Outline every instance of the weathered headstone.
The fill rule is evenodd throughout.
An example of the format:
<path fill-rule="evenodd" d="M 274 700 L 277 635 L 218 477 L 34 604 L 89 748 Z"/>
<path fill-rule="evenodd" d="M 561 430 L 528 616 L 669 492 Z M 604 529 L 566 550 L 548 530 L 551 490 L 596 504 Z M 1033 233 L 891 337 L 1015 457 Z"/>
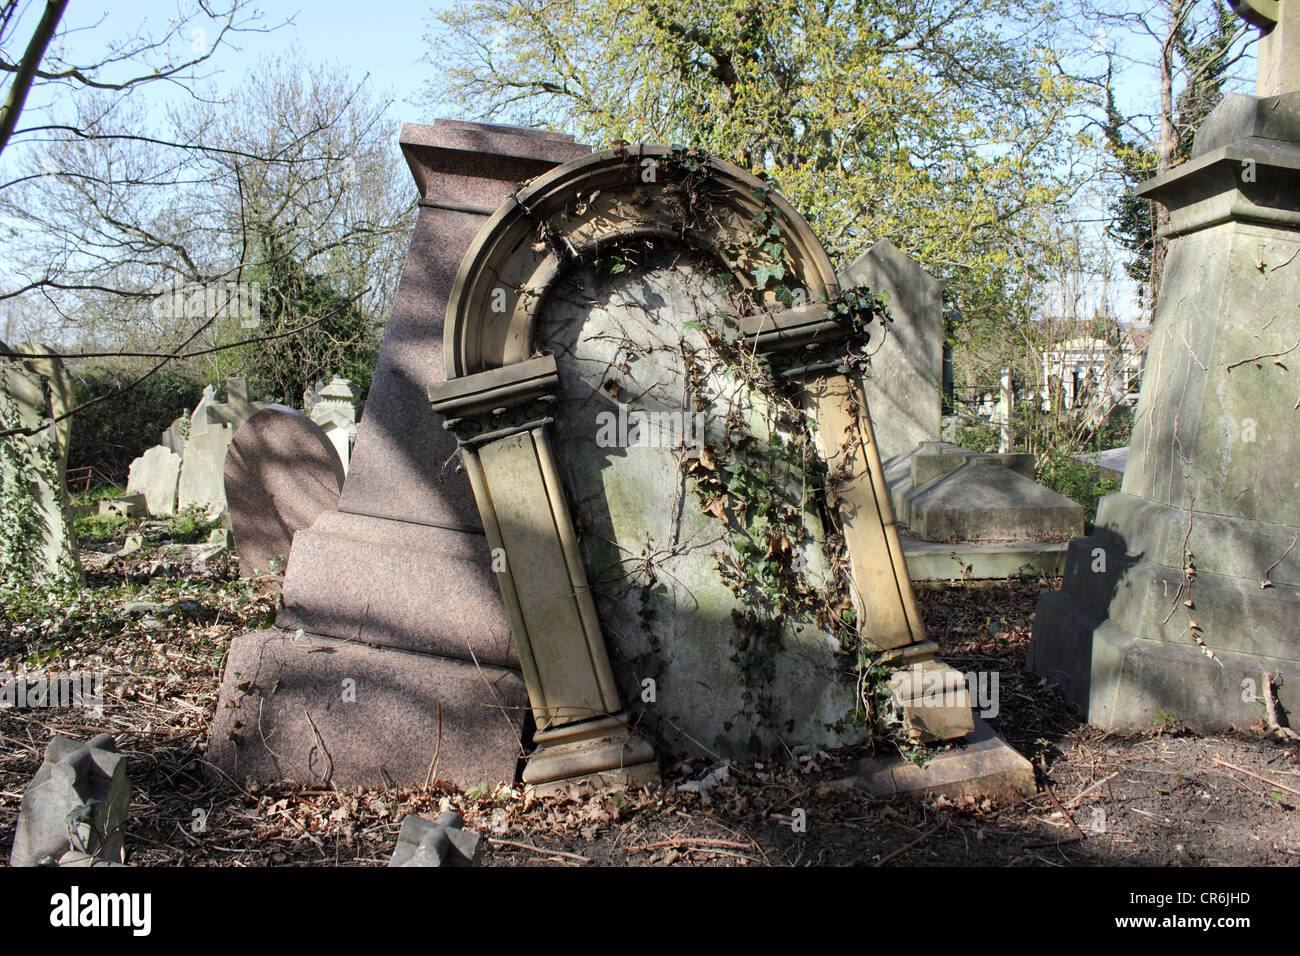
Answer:
<path fill-rule="evenodd" d="M 1199 128 L 1190 161 L 1141 186 L 1137 192 L 1169 207 L 1168 255 L 1121 491 L 1100 501 L 1094 535 L 1072 542 L 1062 590 L 1040 598 L 1029 662 L 1035 670 L 1057 681 L 1094 724 L 1110 730 L 1149 729 L 1164 711 L 1197 731 L 1249 726 L 1262 716 L 1263 675 L 1300 672 L 1295 623 L 1300 616 L 1300 435 L 1294 360 L 1300 329 L 1300 35 L 1296 29 L 1300 3 L 1251 0 L 1236 5 L 1251 21 L 1272 31 L 1260 52 L 1260 96 L 1228 95 Z M 1300 681 L 1285 680 L 1277 694 L 1282 710 L 1300 711 Z"/>
<path fill-rule="evenodd" d="M 943 395 L 944 353 L 943 282 L 926 272 L 916 261 L 887 240 L 880 240 L 840 273 L 845 287 L 865 286 L 888 297 L 891 322 L 874 321 L 870 327 L 872 360 L 863 381 L 883 462 L 913 449 L 920 442 L 939 438 Z"/>
<path fill-rule="evenodd" d="M 174 514 L 176 510 L 178 488 L 182 457 L 165 446 L 160 445 L 152 447 L 131 463 L 128 475 L 127 489 L 129 493 L 144 495 L 147 509 L 150 515 L 158 516 Z"/>
<path fill-rule="evenodd" d="M 123 827 L 129 818 L 131 785 L 127 776 L 125 758 L 117 753 L 113 737 L 103 733 L 85 742 L 55 735 L 48 746 L 41 766 L 24 792 L 9 865 L 18 867 L 58 863 L 85 865 L 84 856 L 119 862 L 123 851 Z"/>
<path fill-rule="evenodd" d="M 202 508 L 211 513 L 218 513 L 225 509 L 224 470 L 225 457 L 232 437 L 232 428 L 228 425 L 208 425 L 200 431 L 196 419 L 191 425 L 191 432 L 184 445 L 178 489 L 177 502 L 178 509 L 183 510 L 192 507 Z"/>
<path fill-rule="evenodd" d="M 859 290 L 842 291 L 824 250 L 798 214 L 759 180 L 721 160 L 649 145 L 600 152 L 535 179 L 488 223 L 462 264 L 446 325 L 447 382 L 429 388 L 430 402 L 456 435 L 492 549 L 537 728 L 522 781 L 542 792 L 652 779 L 655 763 L 639 729 L 679 707 L 730 749 L 742 735 L 758 751 L 771 748 L 774 708 L 811 709 L 846 676 L 816 660 L 827 645 L 811 632 L 799 647 L 799 611 L 807 595 L 783 590 L 809 581 L 789 571 L 804 564 L 817 532 L 805 522 L 806 496 L 789 499 L 796 472 L 773 461 L 783 454 L 829 478 L 826 505 L 839 524 L 847 582 L 818 607 L 835 615 L 843 649 L 919 666 L 931 677 L 948 673 L 925 634 L 906 571 L 865 399 L 851 366 L 863 360 L 862 317 L 875 303 Z M 640 443 L 601 440 L 602 422 L 581 421 L 592 405 L 621 420 L 625 393 L 656 431 L 696 401 L 731 438 L 714 453 L 682 456 L 685 476 L 667 474 L 660 456 L 622 466 Z M 644 640 L 643 665 L 662 667 L 690 643 L 653 623 L 661 608 L 679 620 L 714 622 L 704 642 L 733 641 L 733 655 L 695 648 L 715 696 L 741 699 L 733 721 L 705 712 L 708 695 L 685 689 L 687 674 L 673 674 L 673 701 L 648 676 L 633 697 L 606 649 Z M 665 602 L 656 597 L 663 561 L 697 545 L 687 506 L 712 514 L 718 573 L 732 572 L 728 600 L 702 595 L 690 606 L 692 580 Z M 606 514 L 618 549 L 631 551 L 614 586 L 643 599 L 642 614 L 602 613 L 596 596 L 604 566 L 593 555 L 602 531 L 586 519 Z M 780 305 L 778 290 L 739 294 L 744 307 L 719 316 L 709 276 L 762 284 L 775 273 L 763 257 L 779 247 L 790 308 Z M 762 402 L 719 389 L 712 379 L 715 358 L 719 380 L 740 381 L 783 408 L 797 443 L 761 428 Z M 908 723 L 956 739 L 974 728 L 970 708 L 945 707 L 939 720 Z M 593 283 L 571 289 L 587 268 L 619 276 L 609 297 Z M 774 222 L 779 241 L 756 243 L 754 223 Z M 789 713 L 777 716 L 800 733 L 828 733 Z M 654 275 L 658 250 L 677 255 L 662 278 Z M 700 355 L 690 331 L 704 331 L 709 355 Z M 901 700 L 903 711 L 932 701 Z M 684 438 L 686 422 L 668 432 Z M 728 546 L 743 558 L 732 566 Z"/>
<path fill-rule="evenodd" d="M 34 434 L 15 433 L 0 438 L 0 523 L 5 529 L 0 538 L 0 576 L 15 584 L 34 584 L 43 586 L 72 585 L 81 581 L 65 475 L 66 449 L 61 445 L 59 428 L 53 423 L 56 405 L 50 380 L 30 366 L 29 361 L 0 357 L 0 431 L 35 430 Z"/>
<path fill-rule="evenodd" d="M 344 481 L 343 470 L 334 447 L 322 430 L 302 413 L 274 403 L 255 412 L 236 429 L 224 462 L 224 485 L 228 510 L 242 577 L 283 568 L 295 532 L 312 524 L 322 513 L 335 509 Z"/>
<path fill-rule="evenodd" d="M 582 552 L 624 700 L 636 700 L 652 685 L 657 706 L 644 708 L 642 726 L 675 753 L 735 758 L 768 751 L 784 739 L 828 748 L 854 739 L 845 728 L 857 702 L 856 680 L 835 681 L 838 641 L 807 614 L 791 613 L 770 651 L 737 651 L 744 638 L 730 621 L 746 608 L 715 569 L 721 557 L 740 566 L 734 544 L 720 538 L 718 517 L 702 510 L 683 473 L 683 460 L 727 441 L 726 408 L 738 409 L 763 442 L 792 438 L 775 425 L 771 403 L 754 390 L 736 385 L 722 362 L 712 362 L 691 403 L 682 400 L 695 367 L 685 356 L 709 354 L 704 327 L 723 335 L 728 331 L 717 317 L 737 309 L 713 270 L 670 249 L 620 273 L 581 268 L 551 291 L 536 334 L 537 348 L 555 355 L 560 386 L 553 430 L 556 454 L 576 519 L 583 525 Z M 805 538 L 793 544 L 811 585 L 825 586 L 824 534 L 815 507 L 804 512 Z M 774 470 L 796 503 L 807 480 L 799 466 L 775 460 L 761 465 Z M 663 550 L 652 562 L 654 585 L 645 575 L 647 554 Z"/>

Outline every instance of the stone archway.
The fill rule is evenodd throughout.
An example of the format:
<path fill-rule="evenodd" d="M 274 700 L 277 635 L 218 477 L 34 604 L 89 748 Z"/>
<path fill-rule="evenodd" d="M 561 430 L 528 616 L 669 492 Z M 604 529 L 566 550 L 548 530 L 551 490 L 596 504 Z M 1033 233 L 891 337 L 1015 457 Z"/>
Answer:
<path fill-rule="evenodd" d="M 492 553 L 538 731 L 523 781 L 544 790 L 572 783 L 640 783 L 658 775 L 653 748 L 630 728 L 613 675 L 549 429 L 554 419 L 559 381 L 555 356 L 538 353 L 537 328 L 550 291 L 577 265 L 630 242 L 648 240 L 682 245 L 715 262 L 755 302 L 752 314 L 740 318 L 745 345 L 767 358 L 773 375 L 798 383 L 804 407 L 816 422 L 822 458 L 840 478 L 839 505 L 863 637 L 898 662 L 930 662 L 936 648 L 926 641 L 905 569 L 864 396 L 857 378 L 843 372 L 845 352 L 859 331 L 838 306 L 842 293 L 829 258 L 799 213 L 760 180 L 729 163 L 661 145 L 606 150 L 557 167 L 521 189 L 486 223 L 465 255 L 448 305 L 444 347 L 447 381 L 428 389 L 433 408 L 457 436 Z M 969 707 L 946 710 L 940 736 L 958 737 L 972 729 Z"/>

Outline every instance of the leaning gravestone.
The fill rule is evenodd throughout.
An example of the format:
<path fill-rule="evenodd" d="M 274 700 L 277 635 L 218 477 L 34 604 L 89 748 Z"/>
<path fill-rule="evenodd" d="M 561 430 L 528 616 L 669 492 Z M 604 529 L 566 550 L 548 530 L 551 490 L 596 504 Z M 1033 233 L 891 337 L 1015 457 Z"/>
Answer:
<path fill-rule="evenodd" d="M 204 508 L 211 513 L 223 511 L 226 504 L 224 485 L 224 468 L 226 455 L 233 433 L 233 426 L 211 418 L 208 410 L 215 402 L 215 390 L 208 385 L 190 419 L 189 432 L 184 441 L 177 497 L 178 509 L 183 510 L 192 507 Z"/>
<path fill-rule="evenodd" d="M 1300 617 L 1300 413 L 1295 362 L 1300 329 L 1300 3 L 1247 1 L 1234 7 L 1267 34 L 1260 46 L 1259 96 L 1229 94 L 1200 126 L 1190 161 L 1141 186 L 1138 192 L 1169 207 L 1169 250 L 1121 490 L 1101 500 L 1093 536 L 1072 542 L 1062 591 L 1045 594 L 1039 601 L 1029 659 L 1032 668 L 1056 681 L 1093 723 L 1110 731 L 1147 729 L 1168 712 L 1196 731 L 1250 726 L 1264 715 L 1265 675 L 1287 674 L 1277 693 L 1283 711 L 1300 712 L 1300 650 L 1295 623 Z"/>
<path fill-rule="evenodd" d="M 274 404 L 264 407 L 245 420 L 234 433 L 224 464 L 224 486 L 241 576 L 282 569 L 296 531 L 309 526 L 323 513 L 336 508 L 344 479 L 343 469 L 333 446 L 321 428 L 297 410 Z"/>
<path fill-rule="evenodd" d="M 127 490 L 129 494 L 144 494 L 148 514 L 155 516 L 175 514 L 182 457 L 163 445 L 152 447 L 131 463 L 128 476 Z"/>
<path fill-rule="evenodd" d="M 852 727 L 826 629 L 889 662 L 947 674 L 926 637 L 905 570 L 865 400 L 849 367 L 861 360 L 861 318 L 875 300 L 861 290 L 843 296 L 826 253 L 798 214 L 756 178 L 720 160 L 653 145 L 592 153 L 550 134 L 473 123 L 404 129 L 403 145 L 422 193 L 421 213 L 340 505 L 294 537 L 278 628 L 233 642 L 210 747 L 214 763 L 229 775 L 338 781 L 513 781 L 517 757 L 532 744 L 522 780 L 544 794 L 575 787 L 642 784 L 658 778 L 657 754 L 636 723 L 657 721 L 670 751 L 688 737 L 668 738 L 677 715 L 703 734 L 691 746 L 767 749 L 785 742 L 782 725 L 816 740 Z M 818 530 L 809 491 L 833 475 L 828 510 L 838 521 L 836 604 L 819 601 Z M 940 720 L 914 722 L 949 740 L 973 729 L 969 706 L 949 706 Z M 691 574 L 712 546 L 709 591 L 664 587 L 676 567 Z M 749 311 L 717 316 L 726 275 L 742 289 Z M 784 273 L 805 304 L 787 309 L 765 285 Z M 720 706 L 671 657 L 691 654 Z M 634 410 L 647 428 L 670 440 L 640 442 L 627 431 Z M 809 570 L 801 594 L 784 589 L 783 570 Z M 616 532 L 607 564 L 596 541 L 601 520 Z M 617 277 L 587 302 L 578 285 Z M 668 702 L 647 672 L 652 666 L 674 695 Z M 530 742 L 522 734 L 525 705 L 536 725 Z M 709 413 L 697 442 L 692 410 Z"/>
<path fill-rule="evenodd" d="M 591 266 L 576 271 L 552 291 L 537 333 L 538 348 L 556 355 L 561 395 L 554 421 L 555 448 L 577 520 L 584 525 L 583 554 L 623 698 L 636 701 L 651 686 L 658 706 L 645 708 L 642 726 L 675 753 L 735 758 L 769 751 L 783 739 L 829 748 L 851 741 L 857 682 L 834 680 L 839 642 L 808 610 L 791 613 L 779 632 L 760 636 L 734 628 L 731 617 L 747 609 L 715 569 L 720 560 L 740 568 L 743 560 L 714 513 L 703 511 L 682 462 L 718 451 L 729 439 L 727 410 L 744 417 L 762 443 L 792 441 L 767 398 L 728 375 L 728 365 L 710 357 L 706 335 L 728 332 L 717 318 L 738 308 L 708 264 L 670 249 L 651 254 L 637 266 L 616 272 Z M 776 456 L 760 466 L 784 482 L 778 491 L 796 508 L 804 498 L 791 558 L 814 588 L 826 587 L 825 535 L 812 497 L 799 494 L 807 480 L 798 464 Z M 694 389 L 697 404 L 681 400 Z M 771 647 L 740 646 L 751 639 Z"/>
<path fill-rule="evenodd" d="M 58 401 L 50 380 L 33 368 L 30 361 L 0 357 L 0 432 L 17 429 L 34 430 L 34 434 L 15 433 L 0 438 L 0 528 L 0 577 L 14 584 L 35 584 L 48 587 L 80 583 L 81 576 L 64 468 L 67 453 L 61 442 L 59 427 L 53 424 Z"/>

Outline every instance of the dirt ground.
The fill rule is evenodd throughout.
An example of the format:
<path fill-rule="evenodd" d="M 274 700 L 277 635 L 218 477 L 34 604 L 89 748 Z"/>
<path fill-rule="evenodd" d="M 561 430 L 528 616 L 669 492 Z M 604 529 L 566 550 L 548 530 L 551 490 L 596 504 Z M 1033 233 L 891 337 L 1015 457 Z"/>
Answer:
<path fill-rule="evenodd" d="M 704 759 L 666 766 L 662 788 L 567 800 L 532 800 L 517 790 L 465 794 L 452 788 L 344 790 L 210 785 L 201 769 L 226 648 L 233 635 L 268 624 L 277 602 L 277 582 L 240 583 L 225 558 L 194 564 L 195 546 L 169 543 L 166 527 L 146 524 L 143 550 L 116 557 L 121 540 L 92 542 L 84 556 L 90 588 L 73 602 L 10 602 L 0 619 L 0 671 L 104 672 L 104 716 L 76 710 L 0 710 L 0 850 L 7 858 L 24 786 L 37 769 L 50 735 L 114 734 L 136 791 L 126 838 L 129 862 L 141 866 L 384 865 L 393 849 L 403 815 L 455 807 L 492 842 L 486 865 L 1007 865 L 1295 865 L 1300 862 L 1300 748 L 1272 741 L 1258 729 L 1210 737 L 1187 735 L 1172 721 L 1143 735 L 1119 737 L 1082 724 L 1058 692 L 1023 668 L 1037 595 L 1050 581 L 917 589 L 931 635 L 957 669 L 999 671 L 1000 714 L 989 722 L 1037 767 L 1039 791 L 1033 798 L 1004 807 L 982 802 L 875 800 L 829 786 L 851 774 L 859 752 L 805 753 L 725 769 Z"/>

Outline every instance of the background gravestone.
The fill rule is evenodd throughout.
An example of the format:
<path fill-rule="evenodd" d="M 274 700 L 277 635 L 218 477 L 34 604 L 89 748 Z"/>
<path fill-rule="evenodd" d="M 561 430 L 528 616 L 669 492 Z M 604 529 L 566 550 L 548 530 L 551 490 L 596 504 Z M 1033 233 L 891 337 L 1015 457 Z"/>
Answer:
<path fill-rule="evenodd" d="M 131 463 L 128 475 L 127 490 L 129 494 L 141 494 L 145 496 L 148 513 L 155 516 L 174 514 L 176 510 L 178 486 L 182 457 L 165 446 L 160 445 L 152 447 Z"/>
<path fill-rule="evenodd" d="M 882 461 L 887 461 L 914 448 L 919 442 L 939 439 L 942 404 L 944 326 L 942 298 L 943 284 L 887 239 L 879 241 L 840 273 L 842 287 L 866 286 L 874 293 L 888 295 L 891 322 L 884 326 L 878 318 L 870 326 L 872 361 L 863 383 Z"/>
<path fill-rule="evenodd" d="M 0 358 L 0 431 L 13 428 L 38 428 L 34 435 L 15 434 L 0 439 L 0 523 L 5 529 L 0 550 L 0 575 L 13 583 L 46 586 L 78 584 L 81 578 L 64 469 L 66 449 L 61 447 L 58 428 L 41 425 L 53 421 L 55 404 L 49 379 L 30 367 L 27 362 Z"/>
<path fill-rule="evenodd" d="M 335 449 L 321 428 L 297 410 L 273 404 L 254 413 L 236 429 L 225 459 L 224 484 L 241 576 L 282 569 L 296 530 L 310 526 L 320 514 L 336 507 L 345 476 Z"/>

